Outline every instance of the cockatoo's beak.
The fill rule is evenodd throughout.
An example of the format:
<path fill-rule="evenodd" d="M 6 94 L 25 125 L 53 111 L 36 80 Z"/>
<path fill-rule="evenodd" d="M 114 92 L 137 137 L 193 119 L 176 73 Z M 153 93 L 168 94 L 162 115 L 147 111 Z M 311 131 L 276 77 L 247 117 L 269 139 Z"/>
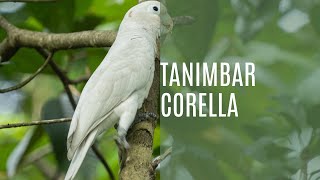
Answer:
<path fill-rule="evenodd" d="M 165 35 L 171 32 L 173 28 L 173 21 L 171 17 L 168 13 L 166 13 L 160 16 L 161 20 L 161 35 Z"/>
<path fill-rule="evenodd" d="M 173 22 L 172 18 L 168 15 L 169 16 L 166 16 L 163 24 L 162 24 L 170 33 L 172 31 L 173 27 Z"/>

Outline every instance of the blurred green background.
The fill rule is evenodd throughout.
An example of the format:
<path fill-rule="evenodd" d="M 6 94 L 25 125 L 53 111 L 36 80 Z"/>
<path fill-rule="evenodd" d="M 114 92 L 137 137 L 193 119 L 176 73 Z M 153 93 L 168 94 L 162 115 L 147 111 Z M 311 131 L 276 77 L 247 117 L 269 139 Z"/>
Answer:
<path fill-rule="evenodd" d="M 161 48 L 161 60 L 168 62 L 205 62 L 209 63 L 222 62 L 234 63 L 254 62 L 256 66 L 256 87 L 161 87 L 161 93 L 212 93 L 216 94 L 221 92 L 225 96 L 223 107 L 227 108 L 229 100 L 228 96 L 232 92 L 236 93 L 239 114 L 239 118 L 179 118 L 173 117 L 161 118 L 161 153 L 172 145 L 173 149 L 173 155 L 161 165 L 161 178 L 166 179 L 184 180 L 198 179 L 237 180 L 282 180 L 286 179 L 301 180 L 313 180 L 320 179 L 320 63 L 320 1 L 316 0 L 206 0 L 189 1 L 179 0 L 167 1 L 167 5 L 172 16 L 189 15 L 195 17 L 195 23 L 187 26 L 177 26 Z M 170 67 L 166 76 L 170 78 Z M 204 98 L 207 104 L 209 99 Z"/>
<path fill-rule="evenodd" d="M 274 180 L 292 179 L 301 180 L 315 180 L 320 178 L 320 66 L 320 0 L 188 0 L 167 0 L 167 6 L 172 17 L 183 15 L 193 16 L 196 20 L 194 24 L 187 26 L 177 26 L 161 48 L 163 61 L 224 62 L 241 62 L 250 61 L 256 63 L 256 87 L 248 88 L 190 88 L 172 87 L 168 89 L 161 89 L 161 92 L 236 92 L 240 118 L 220 119 L 161 119 L 161 126 L 156 129 L 154 149 L 155 156 L 172 145 L 174 150 L 171 157 L 160 165 L 162 179 L 181 179 Z M 136 4 L 137 0 L 61 0 L 53 3 L 0 3 L 0 13 L 16 26 L 32 30 L 58 33 L 97 29 L 102 30 L 116 30 L 125 12 L 132 6 Z M 0 179 L 8 179 L 8 174 L 13 179 L 54 179 L 66 170 L 67 164 L 64 145 L 68 124 L 47 127 L 21 128 L 0 130 Z M 5 94 L 0 94 L 0 124 L 72 116 L 72 110 L 59 80 L 48 67 L 44 72 L 21 90 Z M 70 78 L 75 79 L 91 72 L 97 67 L 107 52 L 105 48 L 89 48 L 59 52 L 53 58 L 63 69 L 67 70 Z M 44 60 L 34 50 L 21 49 L 9 63 L 0 66 L 0 89 L 14 85 L 37 70 Z M 112 139 L 114 131 L 99 139 L 99 146 L 115 174 L 119 173 L 117 149 Z M 83 167 L 86 171 L 78 176 L 81 179 L 107 179 L 108 175 L 92 153 L 89 153 Z M 4 30 L 0 30 L 1 41 L 5 36 Z M 75 87 L 80 91 L 84 84 L 80 84 Z M 89 167 L 93 173 L 87 173 Z"/>

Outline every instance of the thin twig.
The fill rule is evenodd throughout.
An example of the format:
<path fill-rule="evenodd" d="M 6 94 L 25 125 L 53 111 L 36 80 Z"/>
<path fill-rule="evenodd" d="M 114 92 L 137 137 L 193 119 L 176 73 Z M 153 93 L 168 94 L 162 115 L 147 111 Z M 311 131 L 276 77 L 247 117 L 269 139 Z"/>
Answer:
<path fill-rule="evenodd" d="M 69 84 L 77 84 L 81 83 L 86 82 L 89 80 L 90 76 L 84 76 L 77 79 L 73 80 L 72 79 L 68 79 Z"/>
<path fill-rule="evenodd" d="M 115 177 L 112 171 L 112 170 L 107 162 L 108 161 L 105 161 L 103 156 L 96 145 L 94 143 L 92 146 L 92 149 L 95 154 L 101 162 L 105 168 L 108 172 L 109 176 L 111 180 L 115 180 Z"/>
<path fill-rule="evenodd" d="M 152 166 L 155 170 L 158 166 L 158 165 L 170 155 L 171 155 L 172 151 L 172 147 L 169 148 L 164 152 L 165 153 L 155 158 L 152 163 Z"/>
<path fill-rule="evenodd" d="M 52 61 L 53 63 L 50 62 L 50 64 L 52 68 L 59 77 L 61 81 L 63 81 L 65 85 L 77 84 L 81 83 L 86 82 L 89 80 L 90 76 L 87 76 L 87 75 L 74 80 L 70 79 L 61 68 L 59 68 L 57 64 Z M 43 49 L 37 49 L 37 50 L 45 59 L 48 55 L 48 51 Z"/>
<path fill-rule="evenodd" d="M 74 110 L 76 109 L 77 104 L 73 96 L 70 88 L 69 87 L 69 83 L 68 79 L 64 73 L 58 66 L 57 64 L 52 61 L 50 63 L 51 68 L 55 71 L 56 75 L 58 76 L 62 83 L 67 94 L 69 100 Z"/>
<path fill-rule="evenodd" d="M 12 87 L 7 88 L 3 89 L 0 89 L 0 93 L 5 93 L 19 89 L 23 87 L 31 81 L 39 74 L 42 72 L 49 62 L 51 62 L 51 59 L 53 55 L 54 54 L 50 53 L 49 54 L 46 59 L 45 63 L 32 75 L 22 82 Z"/>
<path fill-rule="evenodd" d="M 60 119 L 45 120 L 37 121 L 28 122 L 18 123 L 9 123 L 5 125 L 0 125 L 0 129 L 15 128 L 29 126 L 43 125 L 52 124 L 62 123 L 71 122 L 71 118 L 64 118 Z"/>
<path fill-rule="evenodd" d="M 56 74 L 62 83 L 67 94 L 69 100 L 74 110 L 76 109 L 76 102 L 73 97 L 72 93 L 69 87 L 69 84 L 67 76 L 64 73 L 58 66 L 57 64 L 52 61 L 51 60 L 50 65 L 52 69 Z M 37 49 L 40 54 L 45 58 L 49 55 L 49 52 L 43 49 Z"/>

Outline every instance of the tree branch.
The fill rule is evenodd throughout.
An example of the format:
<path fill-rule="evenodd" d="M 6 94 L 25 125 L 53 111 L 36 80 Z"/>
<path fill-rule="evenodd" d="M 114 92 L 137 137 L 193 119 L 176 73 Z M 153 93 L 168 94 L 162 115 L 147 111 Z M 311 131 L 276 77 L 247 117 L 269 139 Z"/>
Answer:
<path fill-rule="evenodd" d="M 71 122 L 71 118 L 64 118 L 60 119 L 45 120 L 37 121 L 28 122 L 18 123 L 12 123 L 4 125 L 0 125 L 0 129 L 14 128 L 30 126 L 42 125 L 53 124 L 62 123 Z"/>
<path fill-rule="evenodd" d="M 39 74 L 40 74 L 47 65 L 49 63 L 53 61 L 51 61 L 53 54 L 51 53 L 49 53 L 44 64 L 32 75 L 22 82 L 12 87 L 7 88 L 3 89 L 0 89 L 0 93 L 5 93 L 16 90 L 21 88 L 27 84 L 31 81 Z"/>
<path fill-rule="evenodd" d="M 70 33 L 60 33 L 58 34 L 42 32 L 35 32 L 27 30 L 19 29 L 12 34 L 13 38 L 14 36 L 14 41 L 17 46 L 21 47 L 40 48 L 51 50 L 72 49 L 76 48 L 91 47 L 110 47 L 113 43 L 115 39 L 116 35 L 116 31 L 95 31 L 97 30 L 90 31 L 86 31 Z"/>
<path fill-rule="evenodd" d="M 22 47 L 48 49 L 46 50 L 53 51 L 79 48 L 90 47 L 110 47 L 114 41 L 117 33 L 114 31 L 97 31 L 95 30 L 91 31 L 87 31 L 68 33 L 55 33 L 37 32 L 21 29 L 18 28 L 8 22 L 4 17 L 0 15 L 0 26 L 8 33 L 8 37 L 1 42 L 0 47 L 0 63 L 10 60 L 12 56 L 16 53 L 18 49 Z"/>
<path fill-rule="evenodd" d="M 8 22 L 4 17 L 0 15 L 0 26 L 8 33 L 8 37 L 0 43 L 0 65 L 2 61 L 3 62 L 9 61 L 14 54 L 22 47 L 33 48 L 39 48 L 46 49 L 50 51 L 64 50 L 69 49 L 81 48 L 90 47 L 110 47 L 113 43 L 116 37 L 117 32 L 113 31 L 95 31 L 97 30 L 68 33 L 55 33 L 37 32 L 21 29 L 18 28 Z M 194 22 L 194 18 L 189 16 L 181 16 L 173 18 L 175 25 L 186 25 L 190 24 Z"/>
<path fill-rule="evenodd" d="M 124 151 L 120 151 L 121 168 L 120 170 L 119 179 L 124 180 L 139 180 L 143 179 L 154 180 L 155 178 L 155 172 L 152 166 L 153 142 L 154 130 L 157 124 L 154 119 L 146 119 L 133 125 L 128 132 L 127 138 L 129 145 L 130 143 L 130 148 Z"/>
<path fill-rule="evenodd" d="M 0 27 L 2 28 L 8 33 L 17 29 L 17 28 L 8 22 L 4 17 L 0 15 Z"/>

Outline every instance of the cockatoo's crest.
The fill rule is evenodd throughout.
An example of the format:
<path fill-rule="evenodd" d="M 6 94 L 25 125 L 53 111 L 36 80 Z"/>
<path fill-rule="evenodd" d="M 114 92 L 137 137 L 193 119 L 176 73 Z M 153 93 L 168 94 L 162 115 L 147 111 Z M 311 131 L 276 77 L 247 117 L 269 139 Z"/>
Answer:
<path fill-rule="evenodd" d="M 170 16 L 168 15 L 166 7 L 159 2 L 157 1 L 147 1 L 133 7 L 128 11 L 123 20 L 121 26 L 126 26 L 127 29 L 127 23 L 134 23 L 134 27 L 139 27 L 145 29 L 150 29 L 155 30 L 158 35 L 162 34 L 166 34 L 171 31 L 173 26 L 173 22 Z"/>

